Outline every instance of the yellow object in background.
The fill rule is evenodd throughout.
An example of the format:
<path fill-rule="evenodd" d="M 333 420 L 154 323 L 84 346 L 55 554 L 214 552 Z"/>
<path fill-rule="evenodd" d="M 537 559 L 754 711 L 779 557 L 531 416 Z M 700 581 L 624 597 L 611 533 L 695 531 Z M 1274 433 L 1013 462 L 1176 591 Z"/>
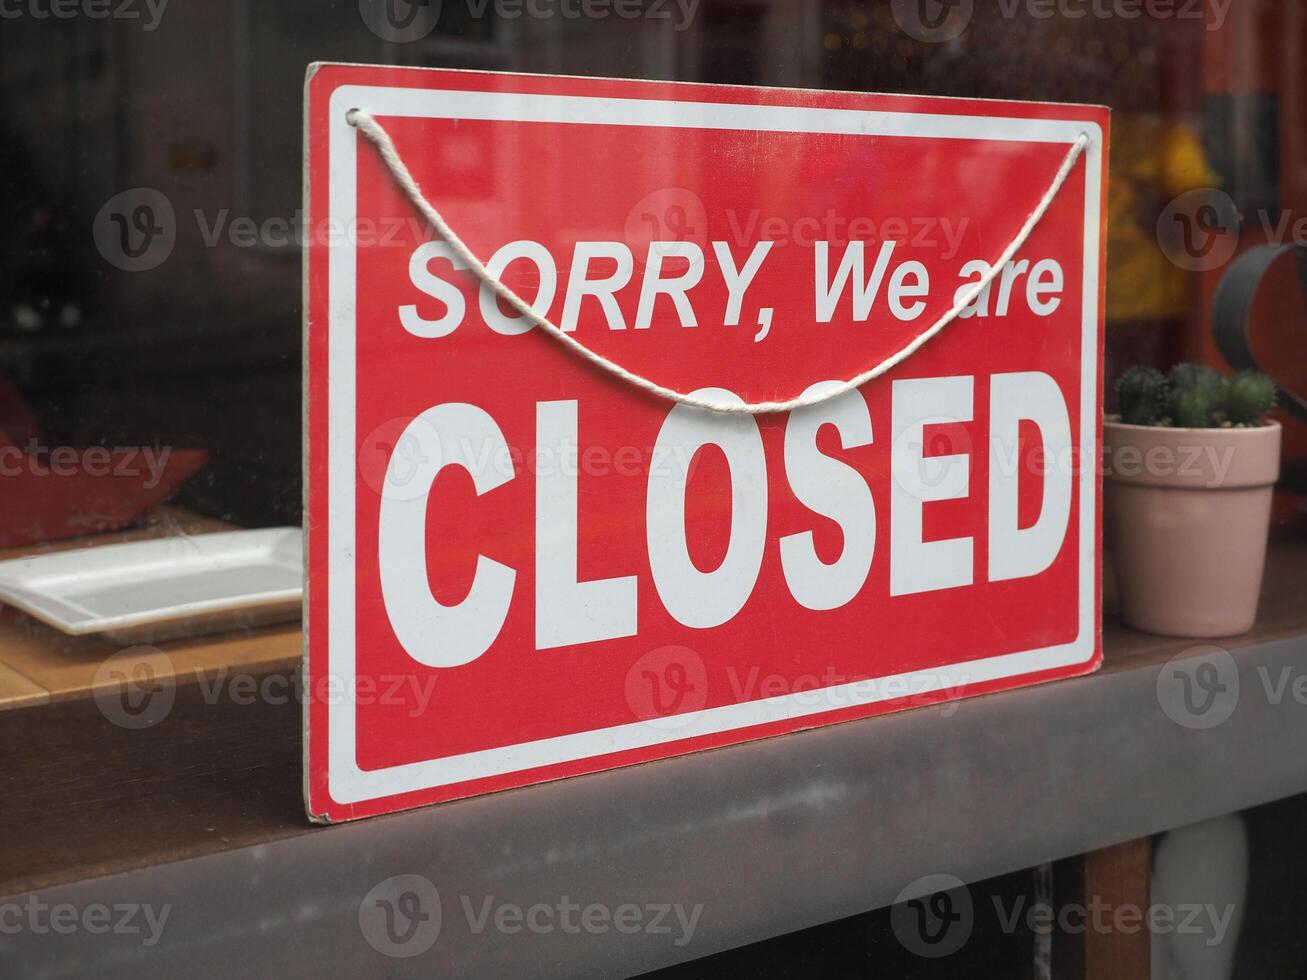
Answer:
<path fill-rule="evenodd" d="M 1157 218 L 1171 200 L 1189 190 L 1218 186 L 1219 176 L 1210 169 L 1199 139 L 1187 127 L 1148 116 L 1120 115 L 1113 122 L 1108 203 L 1107 294 L 1106 314 L 1109 321 L 1167 320 L 1185 317 L 1193 297 L 1190 274 L 1170 262 L 1159 245 L 1156 233 Z"/>

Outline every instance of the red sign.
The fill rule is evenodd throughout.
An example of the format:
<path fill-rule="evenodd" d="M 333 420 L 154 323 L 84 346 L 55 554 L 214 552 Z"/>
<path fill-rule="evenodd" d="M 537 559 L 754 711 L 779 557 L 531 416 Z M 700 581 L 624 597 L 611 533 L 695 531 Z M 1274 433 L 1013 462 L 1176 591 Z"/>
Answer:
<path fill-rule="evenodd" d="M 310 815 L 335 822 L 1093 671 L 1100 661 L 1098 448 L 1107 112 L 1102 108 L 790 90 L 329 65 L 315 67 L 308 82 L 307 465 L 308 496 L 307 791 Z M 347 114 L 359 107 L 383 126 L 428 199 L 494 274 L 577 341 L 658 384 L 727 402 L 777 400 L 852 377 L 902 348 L 969 294 L 1018 234 L 1082 133 L 1089 143 L 1023 248 L 944 330 L 884 376 L 828 402 L 786 414 L 729 416 L 656 398 L 598 369 L 497 299 L 428 228 Z"/>

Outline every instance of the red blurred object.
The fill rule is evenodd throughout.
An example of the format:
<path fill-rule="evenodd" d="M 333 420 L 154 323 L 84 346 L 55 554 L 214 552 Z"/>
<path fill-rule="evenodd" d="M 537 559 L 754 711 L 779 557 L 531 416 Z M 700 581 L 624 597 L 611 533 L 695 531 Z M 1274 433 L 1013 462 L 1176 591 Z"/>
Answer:
<path fill-rule="evenodd" d="M 0 379 L 0 549 L 117 530 L 128 525 L 170 497 L 206 463 L 208 455 L 204 450 L 174 450 L 170 448 L 41 448 L 41 434 L 34 415 L 12 386 Z"/>
<path fill-rule="evenodd" d="M 0 377 L 0 445 L 27 445 L 34 441 L 40 442 L 39 426 L 33 413 L 16 389 Z"/>

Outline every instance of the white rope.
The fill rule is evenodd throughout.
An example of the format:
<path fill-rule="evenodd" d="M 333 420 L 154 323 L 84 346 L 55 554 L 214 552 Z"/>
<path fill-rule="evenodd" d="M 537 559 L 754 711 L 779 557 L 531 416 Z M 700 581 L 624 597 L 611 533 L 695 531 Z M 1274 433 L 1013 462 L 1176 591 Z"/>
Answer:
<path fill-rule="evenodd" d="M 1074 141 L 1055 177 L 1019 232 L 982 278 L 959 296 L 951 309 L 894 354 L 852 378 L 814 393 L 782 400 L 753 403 L 725 403 L 668 388 L 627 369 L 587 347 L 545 317 L 536 313 L 530 305 L 490 272 L 446 222 L 438 210 L 426 198 L 383 127 L 367 111 L 355 108 L 348 111 L 347 118 L 377 149 L 395 181 L 413 205 L 481 282 L 528 320 L 587 361 L 639 389 L 673 402 L 725 414 L 777 414 L 819 404 L 858 388 L 902 362 L 943 329 L 983 293 L 1024 244 L 1056 198 L 1090 140 L 1085 132 Z"/>

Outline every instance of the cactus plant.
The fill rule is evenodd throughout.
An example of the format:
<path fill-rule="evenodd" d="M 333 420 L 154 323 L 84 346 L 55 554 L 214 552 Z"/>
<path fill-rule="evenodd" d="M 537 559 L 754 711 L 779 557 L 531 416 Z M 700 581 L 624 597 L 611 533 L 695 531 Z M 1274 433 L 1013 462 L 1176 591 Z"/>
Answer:
<path fill-rule="evenodd" d="M 1267 376 L 1259 372 L 1246 371 L 1231 380 L 1206 365 L 1187 363 L 1174 366 L 1168 379 L 1153 369 L 1135 368 L 1125 373 L 1118 383 L 1122 422 L 1135 425 L 1204 428 L 1256 425 L 1275 403 L 1275 385 Z"/>
<path fill-rule="evenodd" d="M 1192 363 L 1180 363 L 1173 367 L 1170 374 L 1170 382 L 1176 386 L 1186 388 L 1201 387 L 1212 383 L 1212 379 L 1221 377 L 1214 369 L 1204 364 Z"/>
<path fill-rule="evenodd" d="M 1149 368 L 1136 367 L 1125 373 L 1118 381 L 1118 390 L 1121 407 L 1122 421 L 1128 424 L 1143 425 L 1153 425 L 1164 414 L 1168 399 L 1167 381 L 1159 371 Z"/>
<path fill-rule="evenodd" d="M 1104 527 L 1115 564 L 1122 618 L 1131 626 L 1153 633 L 1196 638 L 1230 636 L 1250 630 L 1256 619 L 1274 489 L 1280 470 L 1281 425 L 1267 416 L 1277 391 L 1272 380 L 1255 371 L 1229 377 L 1198 364 L 1180 364 L 1165 377 L 1153 370 L 1134 368 L 1119 381 L 1121 417 L 1103 420 Z"/>
<path fill-rule="evenodd" d="M 1246 370 L 1230 381 L 1227 400 L 1227 415 L 1230 422 L 1236 425 L 1253 425 L 1274 406 L 1276 397 L 1275 384 L 1263 373 Z"/>
<path fill-rule="evenodd" d="M 1212 402 L 1207 393 L 1197 386 L 1172 388 L 1169 407 L 1169 417 L 1173 425 L 1184 428 L 1203 428 L 1212 427 L 1214 412 Z"/>
<path fill-rule="evenodd" d="M 1224 377 L 1206 365 L 1187 363 L 1176 365 L 1172 370 L 1169 381 L 1170 398 L 1168 415 L 1176 426 L 1191 428 L 1202 428 L 1219 426 L 1225 421 L 1228 392 L 1228 382 Z"/>

